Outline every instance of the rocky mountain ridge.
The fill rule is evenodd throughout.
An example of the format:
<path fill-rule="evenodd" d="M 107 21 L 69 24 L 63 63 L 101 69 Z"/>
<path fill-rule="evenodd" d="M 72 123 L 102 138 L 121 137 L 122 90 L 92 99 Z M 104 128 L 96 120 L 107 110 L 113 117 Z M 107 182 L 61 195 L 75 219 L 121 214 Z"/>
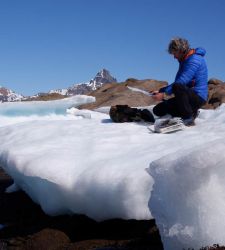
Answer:
<path fill-rule="evenodd" d="M 41 100 L 47 100 L 58 99 L 73 95 L 84 94 L 84 95 L 99 88 L 106 83 L 108 83 L 117 82 L 116 78 L 113 77 L 108 70 L 104 69 L 103 69 L 97 73 L 95 77 L 88 82 L 86 83 L 82 83 L 74 84 L 71 86 L 65 89 L 61 89 L 51 90 L 49 92 L 45 93 L 39 93 L 35 95 L 31 96 L 24 96 L 13 91 L 5 87 L 0 87 L 0 102 L 9 102 L 20 101 Z"/>
<path fill-rule="evenodd" d="M 49 93 L 49 94 L 56 93 L 63 95 L 69 96 L 73 95 L 82 94 L 86 94 L 91 91 L 93 91 L 101 87 L 103 84 L 108 83 L 117 82 L 116 78 L 112 77 L 109 71 L 105 69 L 103 69 L 97 73 L 95 77 L 88 82 L 86 83 L 81 83 L 72 85 L 72 86 L 65 89 L 50 90 Z"/>

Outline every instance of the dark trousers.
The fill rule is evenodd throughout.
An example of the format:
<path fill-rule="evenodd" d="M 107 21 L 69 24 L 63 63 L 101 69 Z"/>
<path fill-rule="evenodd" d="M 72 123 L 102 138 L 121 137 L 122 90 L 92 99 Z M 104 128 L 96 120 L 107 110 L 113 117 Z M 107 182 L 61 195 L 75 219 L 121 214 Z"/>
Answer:
<path fill-rule="evenodd" d="M 176 83 L 174 84 L 173 85 L 173 92 L 175 97 L 172 98 L 168 100 L 165 100 L 156 105 L 153 109 L 153 113 L 158 116 L 163 116 L 167 114 L 169 114 L 173 116 L 174 117 L 181 117 L 182 119 L 186 119 L 192 117 L 196 117 L 198 109 L 207 102 L 195 93 L 192 89 L 187 87 L 187 86 L 180 84 Z"/>

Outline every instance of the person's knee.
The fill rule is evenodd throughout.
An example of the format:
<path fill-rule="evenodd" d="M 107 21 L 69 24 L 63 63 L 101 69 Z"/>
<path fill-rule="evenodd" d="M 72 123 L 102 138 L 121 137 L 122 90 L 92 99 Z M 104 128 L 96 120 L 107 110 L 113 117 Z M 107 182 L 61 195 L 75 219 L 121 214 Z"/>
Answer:
<path fill-rule="evenodd" d="M 156 105 L 153 109 L 153 111 L 154 115 L 159 116 L 163 116 L 167 114 L 167 110 L 165 106 L 165 105 L 162 104 L 164 103 L 160 103 Z"/>
<path fill-rule="evenodd" d="M 158 113 L 159 113 L 159 109 L 157 108 L 157 104 L 154 108 L 153 106 L 153 110 L 152 110 L 154 115 L 159 116 Z"/>

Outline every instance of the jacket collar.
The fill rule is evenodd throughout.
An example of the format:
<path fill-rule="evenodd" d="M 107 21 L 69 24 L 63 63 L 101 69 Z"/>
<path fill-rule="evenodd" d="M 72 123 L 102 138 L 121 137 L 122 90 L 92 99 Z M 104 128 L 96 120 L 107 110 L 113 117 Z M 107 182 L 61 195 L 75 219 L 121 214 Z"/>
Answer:
<path fill-rule="evenodd" d="M 187 54 L 183 55 L 185 56 L 179 61 L 181 62 L 185 61 L 187 58 L 194 54 L 195 54 L 195 49 L 190 49 Z"/>

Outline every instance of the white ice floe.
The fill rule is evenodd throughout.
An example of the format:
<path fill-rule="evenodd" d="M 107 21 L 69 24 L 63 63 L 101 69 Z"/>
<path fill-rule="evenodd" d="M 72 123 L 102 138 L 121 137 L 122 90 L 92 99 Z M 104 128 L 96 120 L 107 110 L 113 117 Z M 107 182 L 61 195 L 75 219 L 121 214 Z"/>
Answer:
<path fill-rule="evenodd" d="M 94 102 L 96 98 L 89 96 L 79 95 L 59 100 L 47 101 L 22 102 L 9 102 L 1 103 L 0 107 L 0 116 L 16 117 L 21 116 L 30 116 L 32 115 L 43 116 L 51 114 L 62 115 L 66 114 L 66 109 L 71 107 L 73 106 L 77 106 L 82 104 Z"/>
<path fill-rule="evenodd" d="M 66 114 L 67 109 L 72 106 L 76 108 L 79 104 L 92 101 L 90 97 L 80 96 L 65 105 L 64 100 L 57 101 L 57 113 L 54 103 L 43 102 L 41 112 L 38 108 L 39 103 L 26 103 L 21 106 L 17 103 L 10 104 L 10 113 L 7 105 L 0 105 L 0 164 L 13 179 L 16 185 L 22 189 L 50 215 L 69 213 L 81 213 L 97 220 L 102 220 L 111 218 L 140 219 L 149 219 L 154 217 L 159 227 L 165 249 L 180 249 L 190 247 L 197 247 L 215 243 L 225 244 L 221 234 L 225 228 L 225 188 L 224 184 L 225 166 L 224 144 L 225 134 L 225 105 L 215 110 L 201 110 L 200 116 L 196 120 L 196 126 L 171 134 L 152 134 L 147 128 L 148 124 L 134 123 L 112 123 L 105 109 L 97 111 L 81 111 L 90 114 L 91 119 L 85 119 L 71 110 Z"/>

